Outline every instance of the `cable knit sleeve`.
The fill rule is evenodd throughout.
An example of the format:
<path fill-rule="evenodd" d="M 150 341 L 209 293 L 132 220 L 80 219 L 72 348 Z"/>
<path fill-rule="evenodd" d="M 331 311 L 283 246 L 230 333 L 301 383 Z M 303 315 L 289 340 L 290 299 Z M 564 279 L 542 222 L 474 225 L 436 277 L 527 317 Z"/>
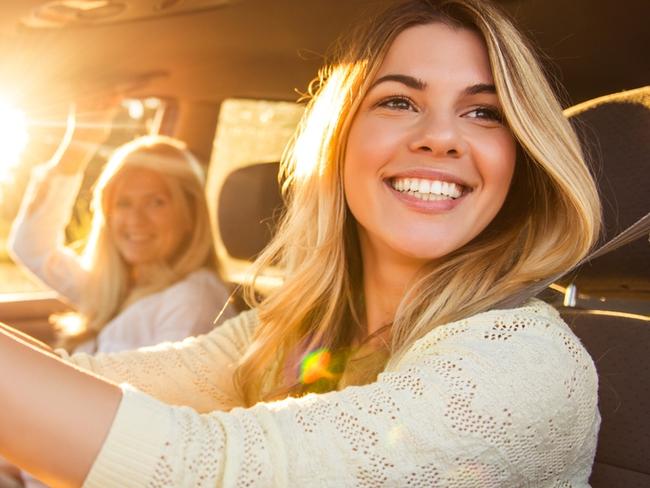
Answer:
<path fill-rule="evenodd" d="M 233 384 L 233 372 L 239 359 L 248 346 L 257 323 L 256 311 L 247 311 L 225 322 L 206 335 L 188 338 L 179 342 L 169 342 L 132 351 L 91 355 L 80 353 L 69 355 L 63 350 L 55 351 L 62 359 L 81 368 L 118 383 L 126 383 L 169 404 L 189 406 L 200 412 L 208 412 L 214 410 L 225 410 L 241 404 Z"/>
<path fill-rule="evenodd" d="M 20 209 L 12 227 L 8 241 L 8 249 L 13 259 L 26 267 L 41 281 L 74 304 L 78 303 L 80 292 L 83 288 L 87 274 L 83 269 L 76 254 L 64 246 L 65 228 L 70 220 L 74 203 L 82 181 L 83 175 L 65 175 L 36 168 L 33 173 Z"/>
<path fill-rule="evenodd" d="M 139 486 L 301 487 L 310 486 L 328 487 L 433 486 L 456 487 L 587 487 L 599 423 L 597 407 L 597 379 L 593 362 L 557 313 L 538 301 L 518 309 L 489 312 L 439 327 L 417 342 L 398 363 L 379 376 L 375 383 L 320 395 L 314 395 L 202 415 L 187 407 L 173 407 L 126 387 L 110 433 L 86 480 L 86 487 Z"/>

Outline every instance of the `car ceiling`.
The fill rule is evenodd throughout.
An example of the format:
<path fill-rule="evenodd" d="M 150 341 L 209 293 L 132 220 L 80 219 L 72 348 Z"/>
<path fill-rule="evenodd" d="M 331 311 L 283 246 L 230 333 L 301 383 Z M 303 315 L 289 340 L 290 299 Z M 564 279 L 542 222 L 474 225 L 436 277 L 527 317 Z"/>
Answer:
<path fill-rule="evenodd" d="M 296 91 L 304 90 L 320 64 L 328 45 L 359 18 L 365 17 L 388 2 L 384 0 L 236 0 L 219 7 L 209 7 L 210 1 L 131 0 L 98 2 L 123 4 L 124 12 L 138 8 L 147 17 L 139 20 L 117 15 L 103 23 L 88 22 L 57 28 L 26 28 L 24 20 L 53 1 L 19 0 L 0 2 L 0 92 L 14 98 L 18 104 L 38 104 L 55 99 L 66 100 L 82 94 L 94 94 L 114 88 L 139 96 L 175 97 L 191 101 L 218 101 L 231 96 L 276 99 L 296 99 Z M 572 104 L 604 94 L 645 85 L 650 82 L 650 30 L 646 27 L 650 14 L 650 2 L 646 0 L 611 1 L 607 0 L 503 0 L 499 1 L 541 45 L 548 69 L 568 90 L 567 104 Z M 75 4 L 97 0 L 56 0 Z M 160 11 L 163 4 L 172 5 L 170 9 Z"/>

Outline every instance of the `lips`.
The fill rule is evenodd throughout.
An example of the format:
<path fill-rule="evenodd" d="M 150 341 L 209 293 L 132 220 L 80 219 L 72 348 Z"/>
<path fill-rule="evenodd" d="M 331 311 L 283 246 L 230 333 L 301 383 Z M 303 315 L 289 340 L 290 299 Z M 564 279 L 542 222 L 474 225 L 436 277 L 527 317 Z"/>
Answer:
<path fill-rule="evenodd" d="M 436 213 L 449 211 L 456 207 L 473 189 L 471 185 L 457 176 L 428 168 L 417 168 L 390 175 L 384 179 L 384 183 L 394 196 L 408 207 L 418 212 L 431 213 Z"/>
<path fill-rule="evenodd" d="M 136 243 L 140 243 L 147 242 L 153 239 L 151 235 L 139 234 L 125 234 L 127 235 L 123 235 L 123 239 L 127 241 L 127 242 Z"/>
<path fill-rule="evenodd" d="M 473 191 L 472 186 L 467 182 L 456 176 L 428 168 L 417 168 L 391 175 L 385 179 L 385 183 L 390 186 L 393 190 L 406 197 L 410 200 L 414 199 L 425 202 L 430 201 L 435 201 L 456 200 Z"/>

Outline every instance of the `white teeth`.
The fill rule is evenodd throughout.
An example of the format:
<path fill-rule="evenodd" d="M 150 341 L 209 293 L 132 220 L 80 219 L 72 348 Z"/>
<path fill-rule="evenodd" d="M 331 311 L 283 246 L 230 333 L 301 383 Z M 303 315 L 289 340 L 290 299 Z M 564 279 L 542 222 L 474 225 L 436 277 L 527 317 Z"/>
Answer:
<path fill-rule="evenodd" d="M 455 183 L 437 180 L 433 180 L 420 178 L 395 178 L 391 180 L 391 186 L 396 190 L 402 192 L 406 192 L 423 200 L 429 201 L 433 200 L 454 199 L 460 197 L 463 193 L 463 187 Z"/>

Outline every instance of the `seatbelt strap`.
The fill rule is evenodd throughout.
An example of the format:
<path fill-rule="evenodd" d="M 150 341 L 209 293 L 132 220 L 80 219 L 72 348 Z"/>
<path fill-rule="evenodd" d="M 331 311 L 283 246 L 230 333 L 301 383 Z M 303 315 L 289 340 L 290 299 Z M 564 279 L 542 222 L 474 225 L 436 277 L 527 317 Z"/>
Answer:
<path fill-rule="evenodd" d="M 650 212 L 633 224 L 605 243 L 597 248 L 571 268 L 544 280 L 532 284 L 521 290 L 510 297 L 496 304 L 494 308 L 501 309 L 515 308 L 521 305 L 529 299 L 537 295 L 551 284 L 555 282 L 581 265 L 595 258 L 602 256 L 647 234 L 650 234 Z"/>

